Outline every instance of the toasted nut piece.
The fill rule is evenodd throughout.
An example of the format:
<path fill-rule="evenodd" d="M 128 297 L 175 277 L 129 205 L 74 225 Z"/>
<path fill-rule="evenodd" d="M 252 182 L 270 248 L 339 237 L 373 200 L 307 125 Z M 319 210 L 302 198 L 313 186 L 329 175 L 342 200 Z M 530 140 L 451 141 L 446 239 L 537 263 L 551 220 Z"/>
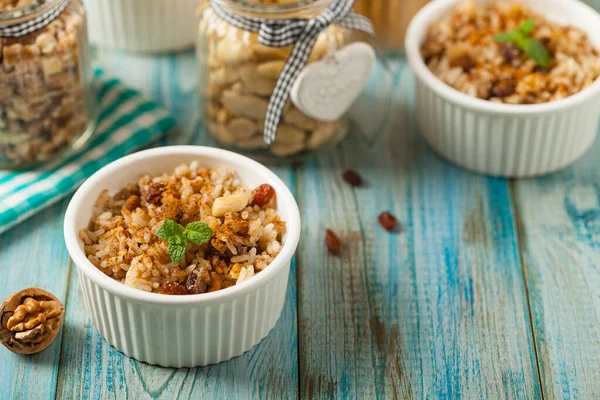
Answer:
<path fill-rule="evenodd" d="M 57 298 L 47 291 L 37 288 L 28 288 L 14 294 L 4 301 L 0 307 L 0 341 L 11 351 L 17 354 L 33 354 L 41 352 L 49 346 L 55 339 L 62 323 L 64 312 L 64 307 Z"/>
<path fill-rule="evenodd" d="M 57 41 L 54 35 L 44 32 L 39 35 L 36 39 L 36 44 L 40 49 L 43 54 L 48 54 L 52 52 L 55 48 L 57 44 Z"/>
<path fill-rule="evenodd" d="M 214 204 L 213 202 L 212 212 L 214 216 L 219 217 L 223 216 L 227 213 L 232 212 L 236 212 L 240 211 L 245 208 L 248 204 L 249 200 L 249 196 L 246 194 L 236 194 L 234 195 L 226 196 L 215 199 Z"/>
<path fill-rule="evenodd" d="M 263 76 L 267 78 L 278 79 L 285 65 L 285 61 L 281 60 L 274 60 L 276 61 L 271 61 L 260 64 L 257 67 L 257 72 Z"/>
<path fill-rule="evenodd" d="M 248 117 L 252 119 L 261 120 L 265 119 L 268 103 L 267 101 L 252 95 L 245 95 L 239 94 L 233 91 L 228 90 L 223 92 L 221 98 L 221 102 L 229 112 L 236 116 Z"/>
<path fill-rule="evenodd" d="M 302 130 L 290 125 L 285 124 L 281 124 L 278 128 L 275 143 L 287 144 L 304 143 L 306 137 L 306 133 Z"/>
<path fill-rule="evenodd" d="M 231 120 L 227 126 L 227 130 L 235 137 L 241 139 L 247 138 L 251 137 L 258 132 L 258 128 L 256 124 L 251 120 L 244 118 L 236 118 Z"/>
<path fill-rule="evenodd" d="M 304 130 L 311 131 L 317 128 L 317 121 L 310 118 L 301 112 L 297 108 L 293 107 L 284 115 L 284 121 L 289 124 L 293 125 L 299 128 Z"/>

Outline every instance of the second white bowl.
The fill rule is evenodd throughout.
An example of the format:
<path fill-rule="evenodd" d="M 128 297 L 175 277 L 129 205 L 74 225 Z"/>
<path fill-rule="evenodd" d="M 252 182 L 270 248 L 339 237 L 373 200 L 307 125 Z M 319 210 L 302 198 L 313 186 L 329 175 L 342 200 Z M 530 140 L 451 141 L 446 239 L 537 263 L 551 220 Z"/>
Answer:
<path fill-rule="evenodd" d="M 420 48 L 430 25 L 451 11 L 457 0 L 435 0 L 423 8 L 413 19 L 407 32 L 406 49 L 409 62 L 416 76 L 417 118 L 422 133 L 434 150 L 449 160 L 468 169 L 485 174 L 510 177 L 524 177 L 544 174 L 564 168 L 579 158 L 592 144 L 597 135 L 600 118 L 600 80 L 582 91 L 568 98 L 554 102 L 534 105 L 521 105 L 499 104 L 469 96 L 445 84 L 428 69 L 421 55 Z M 559 23 L 575 25 L 587 32 L 592 43 L 600 48 L 600 15 L 590 7 L 577 0 L 521 0 L 539 13 Z"/>
<path fill-rule="evenodd" d="M 276 175 L 259 163 L 232 152 L 200 146 L 174 146 L 144 151 L 123 158 L 103 168 L 87 180 L 75 194 L 68 207 L 65 218 L 64 231 L 67 248 L 77 268 L 86 307 L 95 326 L 108 343 L 127 355 L 141 361 L 171 367 L 193 367 L 217 363 L 240 355 L 260 342 L 274 326 L 280 315 L 284 304 L 291 261 L 298 244 L 301 224 L 298 207 L 290 191 Z M 156 175 L 171 171 L 177 166 L 197 160 L 200 167 L 223 167 L 237 172 L 241 180 L 249 187 L 255 187 L 266 182 L 276 190 L 278 215 L 288 224 L 282 251 L 267 268 L 242 284 L 211 293 L 183 296 L 173 296 L 145 292 L 125 285 L 105 275 L 86 258 L 77 233 L 87 226 L 92 214 L 92 208 L 100 192 L 106 189 L 114 193 L 129 183 L 137 181 L 142 174 Z"/>

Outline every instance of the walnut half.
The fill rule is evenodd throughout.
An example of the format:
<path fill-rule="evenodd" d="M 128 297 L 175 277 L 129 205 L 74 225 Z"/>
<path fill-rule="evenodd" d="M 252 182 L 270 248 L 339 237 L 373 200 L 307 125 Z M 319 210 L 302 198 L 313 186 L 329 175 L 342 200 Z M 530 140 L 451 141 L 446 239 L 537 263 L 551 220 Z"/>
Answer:
<path fill-rule="evenodd" d="M 19 354 L 34 354 L 43 351 L 54 341 L 62 324 L 64 312 L 64 307 L 56 297 L 47 291 L 37 288 L 28 288 L 15 293 L 4 301 L 0 307 L 0 340 L 4 346 L 14 353 Z"/>

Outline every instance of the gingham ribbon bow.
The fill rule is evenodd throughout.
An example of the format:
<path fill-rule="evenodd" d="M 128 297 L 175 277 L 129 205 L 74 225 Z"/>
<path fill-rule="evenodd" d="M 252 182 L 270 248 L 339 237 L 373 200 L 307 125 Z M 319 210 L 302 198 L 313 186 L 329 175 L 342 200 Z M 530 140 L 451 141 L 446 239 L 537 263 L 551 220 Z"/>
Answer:
<path fill-rule="evenodd" d="M 292 88 L 300 73 L 306 65 L 319 34 L 332 24 L 338 25 L 344 28 L 362 31 L 374 36 L 374 27 L 368 19 L 351 11 L 355 0 L 334 0 L 330 6 L 319 15 L 312 19 L 271 19 L 251 17 L 232 12 L 221 7 L 218 0 L 211 0 L 210 4 L 215 13 L 223 20 L 240 29 L 258 33 L 260 44 L 271 47 L 283 47 L 294 44 L 295 45 L 279 77 L 269 102 L 265 120 L 264 135 L 265 145 L 270 145 L 275 139 L 277 129 Z"/>
<path fill-rule="evenodd" d="M 20 23 L 4 26 L 0 25 L 0 37 L 9 38 L 21 37 L 37 31 L 48 25 L 57 18 L 66 9 L 70 2 L 70 0 L 59 0 L 55 5 L 43 13 L 32 19 L 27 20 Z M 20 15 L 15 15 L 16 18 L 21 17 Z M 25 16 L 24 12 L 22 16 Z"/>

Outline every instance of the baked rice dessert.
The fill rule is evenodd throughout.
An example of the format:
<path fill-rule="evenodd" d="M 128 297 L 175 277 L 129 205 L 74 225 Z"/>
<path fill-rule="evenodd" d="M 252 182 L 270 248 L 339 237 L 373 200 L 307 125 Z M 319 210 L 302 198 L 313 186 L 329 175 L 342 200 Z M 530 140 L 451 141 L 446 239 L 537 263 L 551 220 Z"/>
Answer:
<path fill-rule="evenodd" d="M 577 93 L 589 86 L 600 76 L 600 58 L 598 50 L 592 44 L 585 33 L 576 27 L 559 25 L 535 13 L 522 3 L 511 1 L 479 2 L 475 0 L 463 1 L 450 13 L 430 27 L 421 48 L 422 55 L 429 69 L 444 82 L 454 88 L 471 96 L 500 103 L 519 104 L 545 103 L 562 99 Z M 507 36 L 522 31 L 518 38 Z"/>
<path fill-rule="evenodd" d="M 149 292 L 180 295 L 213 292 L 244 282 L 267 267 L 280 252 L 286 225 L 279 217 L 274 208 L 276 199 L 274 189 L 265 183 L 252 191 L 242 184 L 236 173 L 222 169 L 203 169 L 193 162 L 175 169 L 174 174 L 154 177 L 145 175 L 135 184 L 130 184 L 114 195 L 105 190 L 98 196 L 88 228 L 79 232 L 88 260 L 105 274 L 126 285 Z M 181 232 L 193 226 L 204 226 L 208 234 L 206 243 L 199 244 L 189 241 L 178 242 L 174 239 L 164 240 L 166 227 L 173 227 Z M 180 260 L 173 260 L 172 246 L 183 246 Z"/>

